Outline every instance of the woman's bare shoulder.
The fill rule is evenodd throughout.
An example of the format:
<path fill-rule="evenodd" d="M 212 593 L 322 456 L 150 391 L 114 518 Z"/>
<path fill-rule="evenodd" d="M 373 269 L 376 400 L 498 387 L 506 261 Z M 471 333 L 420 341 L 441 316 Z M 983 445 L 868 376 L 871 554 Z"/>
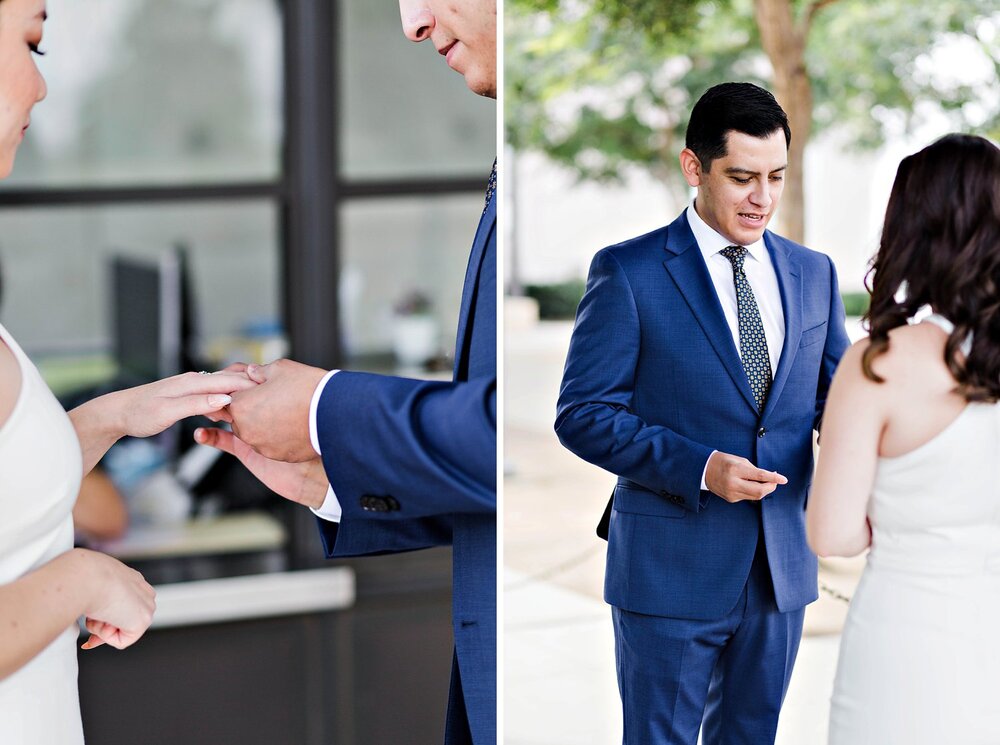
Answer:
<path fill-rule="evenodd" d="M 872 359 L 871 370 L 892 387 L 905 389 L 918 388 L 927 392 L 948 392 L 954 388 L 955 382 L 944 360 L 944 352 L 948 334 L 941 328 L 927 322 L 901 326 L 890 330 L 886 351 Z M 858 343 L 862 348 L 862 352 L 870 346 L 870 341 L 866 339 Z"/>

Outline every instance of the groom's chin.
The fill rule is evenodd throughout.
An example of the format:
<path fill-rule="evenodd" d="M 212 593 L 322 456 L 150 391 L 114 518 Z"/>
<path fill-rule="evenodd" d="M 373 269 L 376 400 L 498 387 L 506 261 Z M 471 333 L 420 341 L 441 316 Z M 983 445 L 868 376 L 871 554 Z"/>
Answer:
<path fill-rule="evenodd" d="M 726 237 L 732 240 L 734 239 L 735 244 L 745 246 L 753 244 L 762 239 L 764 233 L 767 227 L 767 223 L 755 229 L 750 229 L 744 228 L 733 230 L 734 235 Z"/>
<path fill-rule="evenodd" d="M 495 75 L 488 75 L 476 74 L 476 72 L 470 72 L 465 75 L 466 83 L 469 89 L 478 95 L 494 99 L 497 97 L 497 92 Z"/>

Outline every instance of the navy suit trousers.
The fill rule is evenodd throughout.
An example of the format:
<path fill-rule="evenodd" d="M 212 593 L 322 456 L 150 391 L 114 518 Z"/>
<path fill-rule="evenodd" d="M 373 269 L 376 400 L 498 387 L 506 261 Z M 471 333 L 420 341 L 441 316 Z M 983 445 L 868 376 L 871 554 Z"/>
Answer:
<path fill-rule="evenodd" d="M 613 607 L 617 671 L 624 716 L 623 745 L 695 745 L 704 719 L 703 745 L 759 745 L 774 742 L 780 708 L 787 690 L 802 631 L 804 608 L 782 613 L 776 605 L 761 536 L 750 574 L 735 607 L 721 619 L 706 621 L 645 615 Z"/>

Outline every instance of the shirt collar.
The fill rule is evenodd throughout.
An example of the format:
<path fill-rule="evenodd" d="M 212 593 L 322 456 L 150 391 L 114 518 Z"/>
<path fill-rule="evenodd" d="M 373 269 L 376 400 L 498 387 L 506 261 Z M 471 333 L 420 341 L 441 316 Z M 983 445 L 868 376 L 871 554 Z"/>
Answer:
<path fill-rule="evenodd" d="M 694 200 L 687 209 L 688 222 L 699 248 L 707 262 L 709 258 L 717 254 L 724 249 L 734 244 L 707 224 L 696 211 Z M 766 248 L 762 237 L 757 241 L 746 246 L 749 255 L 759 262 L 764 262 Z"/>

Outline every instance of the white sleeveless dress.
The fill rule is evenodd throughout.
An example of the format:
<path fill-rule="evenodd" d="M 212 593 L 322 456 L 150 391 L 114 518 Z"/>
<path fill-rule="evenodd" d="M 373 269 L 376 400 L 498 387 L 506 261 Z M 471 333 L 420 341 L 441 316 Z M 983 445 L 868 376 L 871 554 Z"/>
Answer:
<path fill-rule="evenodd" d="M 867 512 L 872 529 L 872 546 L 861 581 L 852 600 L 843 634 L 832 700 L 829 745 L 997 745 L 1000 741 L 1000 405 L 973 403 L 931 441 L 900 457 L 880 458 Z M 950 323 L 937 316 L 927 319 L 950 331 Z"/>
<path fill-rule="evenodd" d="M 80 445 L 70 420 L 33 365 L 4 327 L 0 324 L 0 336 L 16 357 L 21 371 L 21 388 L 10 418 L 0 426 L 0 584 L 8 584 L 73 547 L 73 524 L 71 512 L 80 488 L 82 464 Z M 0 742 L 4 745 L 81 745 L 83 741 L 77 686 L 76 641 L 80 630 L 73 624 L 23 667 L 0 682 Z"/>

